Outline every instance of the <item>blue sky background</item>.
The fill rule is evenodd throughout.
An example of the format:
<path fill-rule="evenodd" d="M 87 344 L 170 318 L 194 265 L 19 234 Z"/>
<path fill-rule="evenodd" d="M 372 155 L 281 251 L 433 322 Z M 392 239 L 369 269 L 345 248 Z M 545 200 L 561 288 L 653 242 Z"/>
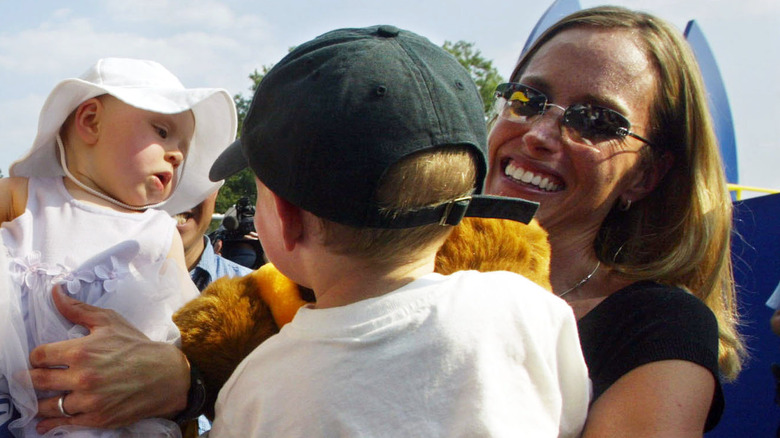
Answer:
<path fill-rule="evenodd" d="M 216 86 L 248 95 L 249 75 L 255 68 L 276 63 L 290 48 L 334 28 L 391 24 L 417 32 L 435 43 L 462 40 L 473 42 L 486 58 L 492 59 L 502 76 L 508 76 L 533 26 L 552 1 L 539 0 L 479 2 L 471 0 L 276 0 L 272 1 L 240 0 L 219 1 L 207 0 L 83 0 L 79 1 L 41 0 L 26 2 L 0 0 L 0 170 L 7 176 L 9 165 L 24 153 L 34 139 L 39 111 L 51 88 L 63 78 L 78 76 L 99 57 L 116 56 L 155 59 L 176 74 L 187 87 Z M 777 134 L 780 121 L 780 0 L 617 0 L 610 3 L 655 13 L 683 30 L 689 19 L 695 19 L 706 35 L 721 70 L 735 123 L 741 184 L 780 189 L 780 141 Z M 597 6 L 601 1 L 579 0 L 583 7 Z"/>

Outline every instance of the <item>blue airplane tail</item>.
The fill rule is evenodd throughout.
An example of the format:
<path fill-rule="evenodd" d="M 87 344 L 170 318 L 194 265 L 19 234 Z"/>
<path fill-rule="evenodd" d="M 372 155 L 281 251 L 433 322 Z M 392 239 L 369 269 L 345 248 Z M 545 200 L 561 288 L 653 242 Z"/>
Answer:
<path fill-rule="evenodd" d="M 699 65 L 708 94 L 708 102 L 718 140 L 728 183 L 739 184 L 739 179 L 736 142 L 731 111 L 725 87 L 718 67 L 713 54 L 701 29 L 693 19 L 687 25 L 684 34 L 692 49 Z"/>

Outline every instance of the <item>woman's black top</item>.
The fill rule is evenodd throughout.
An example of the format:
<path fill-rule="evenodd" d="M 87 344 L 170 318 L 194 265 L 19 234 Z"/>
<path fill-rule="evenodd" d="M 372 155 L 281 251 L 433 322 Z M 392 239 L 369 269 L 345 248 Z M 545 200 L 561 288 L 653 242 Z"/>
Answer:
<path fill-rule="evenodd" d="M 610 295 L 577 322 L 583 353 L 593 385 L 593 402 L 622 376 L 641 365 L 661 360 L 684 360 L 698 364 L 711 371 L 716 381 L 716 390 L 704 431 L 711 430 L 719 421 L 724 408 L 724 399 L 719 380 L 718 361 L 718 330 L 717 321 L 713 313 L 701 300 L 679 288 L 644 281 L 635 283 Z"/>

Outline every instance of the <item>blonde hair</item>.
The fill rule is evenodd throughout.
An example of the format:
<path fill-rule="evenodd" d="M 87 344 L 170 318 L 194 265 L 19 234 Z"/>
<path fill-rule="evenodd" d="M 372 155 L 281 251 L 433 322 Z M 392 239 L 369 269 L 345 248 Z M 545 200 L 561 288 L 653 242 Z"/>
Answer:
<path fill-rule="evenodd" d="M 470 148 L 458 146 L 421 151 L 406 157 L 391 166 L 382 178 L 375 196 L 388 215 L 401 214 L 416 208 L 436 205 L 471 194 L 476 184 L 477 170 L 477 160 Z M 419 250 L 435 245 L 439 248 L 453 228 L 436 224 L 404 229 L 390 229 L 358 228 L 340 224 L 320 218 L 323 244 L 335 253 L 355 256 L 376 264 L 395 265 L 404 263 L 416 256 Z"/>
<path fill-rule="evenodd" d="M 638 39 L 654 66 L 658 77 L 655 101 L 651 107 L 650 140 L 655 146 L 643 155 L 646 166 L 668 154 L 674 159 L 668 172 L 651 194 L 633 204 L 628 211 L 621 211 L 616 205 L 604 221 L 594 244 L 596 253 L 602 263 L 632 280 L 652 280 L 685 288 L 705 303 L 717 317 L 719 330 L 719 363 L 721 372 L 726 379 L 737 378 L 746 350 L 737 329 L 739 320 L 730 254 L 732 223 L 732 203 L 728 191 L 717 141 L 706 97 L 707 93 L 695 58 L 682 34 L 668 23 L 652 15 L 619 7 L 598 7 L 580 11 L 564 18 L 545 32 L 519 62 L 512 76 L 516 80 L 540 46 L 562 31 L 576 27 L 626 30 Z"/>

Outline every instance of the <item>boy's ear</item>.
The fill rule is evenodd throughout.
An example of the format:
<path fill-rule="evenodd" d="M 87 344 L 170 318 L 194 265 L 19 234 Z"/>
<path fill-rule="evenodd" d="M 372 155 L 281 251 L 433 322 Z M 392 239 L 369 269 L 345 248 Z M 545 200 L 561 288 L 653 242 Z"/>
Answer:
<path fill-rule="evenodd" d="M 303 231 L 304 227 L 303 220 L 303 211 L 293 204 L 271 192 L 274 202 L 278 220 L 279 220 L 283 242 L 285 250 L 292 251 L 303 236 Z"/>
<path fill-rule="evenodd" d="M 83 142 L 90 145 L 96 143 L 100 134 L 100 123 L 104 108 L 102 101 L 97 98 L 90 98 L 79 105 L 75 111 L 74 120 L 74 124 L 75 132 Z"/>
<path fill-rule="evenodd" d="M 649 165 L 645 166 L 637 172 L 634 183 L 622 194 L 620 202 L 624 205 L 628 202 L 628 204 L 641 200 L 655 189 L 672 166 L 674 162 L 674 158 L 671 153 L 665 152 L 662 156 L 657 158 Z"/>

